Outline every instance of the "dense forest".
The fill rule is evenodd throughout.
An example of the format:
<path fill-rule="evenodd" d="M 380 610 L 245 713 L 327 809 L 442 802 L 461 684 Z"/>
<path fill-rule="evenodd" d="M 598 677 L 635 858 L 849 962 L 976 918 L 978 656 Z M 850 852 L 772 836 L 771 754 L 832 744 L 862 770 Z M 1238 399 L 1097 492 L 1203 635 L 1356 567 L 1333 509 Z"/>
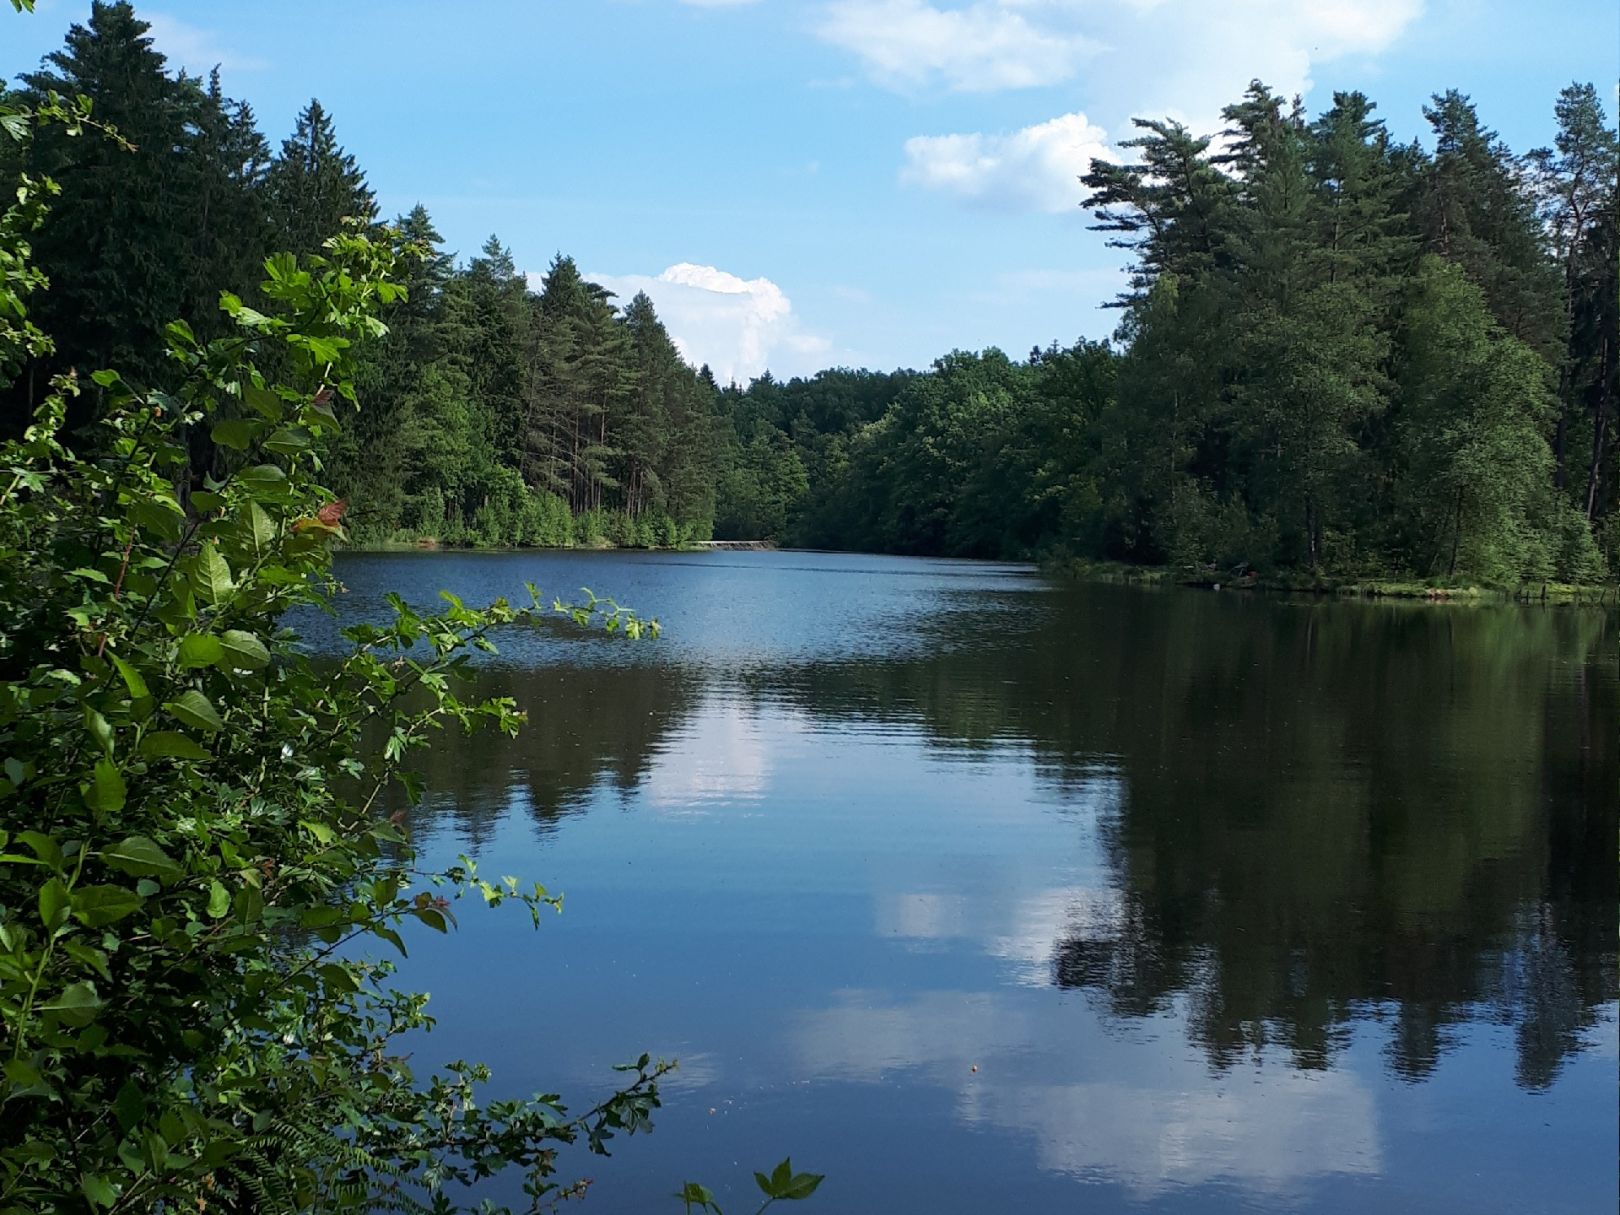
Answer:
<path fill-rule="evenodd" d="M 332 115 L 312 100 L 277 151 L 220 81 L 172 73 L 129 4 L 97 4 L 60 50 L 19 81 L 15 99 L 82 95 L 133 147 L 43 130 L 6 169 L 53 177 L 63 190 L 32 244 L 53 287 L 37 296 L 36 320 L 58 340 L 49 360 L 0 351 L 0 408 L 15 431 L 51 373 L 113 366 L 161 387 L 164 325 L 180 317 L 204 340 L 222 334 L 221 285 L 253 304 L 268 251 L 312 252 L 347 222 L 384 232 L 414 252 L 407 293 L 386 316 L 387 334 L 359 352 L 358 408 L 327 460 L 358 540 L 500 545 L 671 545 L 712 536 L 909 553 L 1010 557 L 1065 555 L 1185 567 L 1487 580 L 1597 580 L 1620 561 L 1616 136 L 1593 85 L 1571 85 L 1557 97 L 1554 146 L 1518 155 L 1486 127 L 1467 96 L 1446 91 L 1425 108 L 1426 139 L 1400 142 L 1361 93 L 1339 93 L 1318 117 L 1256 82 L 1209 138 L 1167 121 L 1139 120 L 1124 162 L 1094 162 L 1075 199 L 1132 262 L 1114 341 L 1037 347 L 1022 361 L 995 350 L 949 353 L 925 371 L 828 370 L 811 378 L 726 385 L 685 363 L 645 294 L 621 303 L 559 254 L 535 290 L 496 236 L 465 260 L 447 250 L 422 206 L 385 224 L 361 166 L 340 145 Z M 227 467 L 234 454 L 195 437 L 193 476 Z"/>

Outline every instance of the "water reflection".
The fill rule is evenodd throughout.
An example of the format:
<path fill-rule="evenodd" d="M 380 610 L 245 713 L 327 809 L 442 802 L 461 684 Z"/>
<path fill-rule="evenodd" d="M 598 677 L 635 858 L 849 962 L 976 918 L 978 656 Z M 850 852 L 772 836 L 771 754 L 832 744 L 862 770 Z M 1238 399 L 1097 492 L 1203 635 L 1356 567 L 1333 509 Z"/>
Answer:
<path fill-rule="evenodd" d="M 554 648 L 520 637 L 478 675 L 481 692 L 514 696 L 533 722 L 517 741 L 484 736 L 433 755 L 418 830 L 433 848 L 468 849 L 568 890 L 573 919 L 538 943 L 506 926 L 479 927 L 415 956 L 450 1041 L 553 1082 L 558 1063 L 664 1049 L 693 1061 L 646 1165 L 724 1177 L 755 1132 L 837 1161 L 848 1183 L 838 1209 L 1054 1207 L 1081 1178 L 1098 1200 L 1204 1212 L 1268 1203 L 1312 1210 L 1582 1208 L 1614 1189 L 1613 1086 L 1619 687 L 1613 619 L 1589 612 L 1374 607 L 1047 585 L 1023 572 L 979 566 L 759 554 L 723 562 L 577 559 L 448 558 L 425 569 L 472 601 L 511 591 L 514 579 L 628 589 L 665 619 L 670 640 L 646 647 Z M 345 571 L 357 604 L 420 573 L 415 562 L 364 561 Z M 513 981 L 547 1007 L 544 1048 L 502 1000 Z M 973 1163 L 953 1184 L 921 1181 L 941 1153 Z M 750 1111 L 721 1141 L 706 1109 Z M 628 1182 L 611 1207 L 664 1193 Z M 571 975 L 562 995 L 535 978 L 560 965 Z"/>
<path fill-rule="evenodd" d="M 1382 1169 L 1376 1102 L 1357 1076 L 1348 1072 L 1313 1075 L 1282 1068 L 1259 1084 L 1210 1087 L 1197 1061 L 1179 1052 L 1163 1052 L 1158 1068 L 1124 1077 L 1094 1076 L 1086 1061 L 1071 1057 L 1064 1068 L 1022 1075 L 1021 1058 L 1032 1042 L 1063 1040 L 1062 1009 L 1040 1011 L 987 993 L 932 992 L 901 1003 L 888 1003 L 878 992 L 843 992 L 831 1007 L 803 1018 L 794 1040 L 804 1066 L 815 1073 L 877 1082 L 899 1069 L 919 1068 L 951 1092 L 961 1121 L 1023 1132 L 1035 1141 L 1041 1167 L 1080 1177 L 1106 1176 L 1140 1199 L 1171 1189 L 1239 1178 L 1253 1191 L 1296 1196 L 1307 1181 L 1330 1175 L 1376 1176 Z"/>
<path fill-rule="evenodd" d="M 1404 1078 L 1424 1077 L 1442 1054 L 1446 1026 L 1480 1017 L 1516 1026 L 1520 1082 L 1544 1087 L 1614 995 L 1617 698 L 1611 627 L 1600 614 L 1431 611 L 1354 605 L 1278 604 L 1211 596 L 1143 596 L 1100 589 L 1055 597 L 1029 627 L 922 662 L 817 665 L 797 670 L 767 691 L 813 713 L 918 720 L 932 739 L 963 749 L 1031 746 L 1049 780 L 1072 801 L 1104 761 L 1119 772 L 1120 796 L 1101 833 L 1114 898 L 1057 927 L 1049 955 L 1052 982 L 1099 992 L 1119 1016 L 1149 1016 L 1188 995 L 1188 1031 L 1220 1067 L 1263 1045 L 1284 1045 L 1297 1067 L 1326 1067 L 1350 1022 L 1392 1011 L 1389 1063 Z"/>

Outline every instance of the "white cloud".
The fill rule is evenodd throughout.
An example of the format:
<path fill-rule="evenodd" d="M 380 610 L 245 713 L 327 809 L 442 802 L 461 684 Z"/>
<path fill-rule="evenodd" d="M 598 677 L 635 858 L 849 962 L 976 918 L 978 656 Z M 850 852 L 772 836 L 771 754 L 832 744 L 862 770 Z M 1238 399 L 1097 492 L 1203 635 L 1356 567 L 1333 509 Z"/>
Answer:
<path fill-rule="evenodd" d="M 1107 132 L 1089 121 L 1084 113 L 1074 112 L 1009 133 L 995 134 L 968 133 L 913 137 L 905 142 L 901 180 L 926 188 L 951 193 L 975 203 L 999 209 L 1029 209 L 1078 215 L 1084 191 L 1079 181 L 1094 159 L 1118 159 L 1107 143 Z"/>
<path fill-rule="evenodd" d="M 1424 0 L 1146 0 L 1098 6 L 1090 0 L 978 0 L 967 7 L 944 8 L 919 0 L 835 0 L 820 33 L 856 54 L 877 81 L 902 89 L 938 78 L 955 88 L 989 89 L 1062 82 L 1088 60 L 1078 90 L 1089 110 L 1120 131 L 1131 116 L 1171 117 L 1206 135 L 1219 132 L 1221 108 L 1239 99 L 1253 78 L 1262 80 L 1285 97 L 1310 91 L 1314 65 L 1353 55 L 1373 55 L 1388 49 L 1421 14 Z M 1076 213 L 1084 193 L 1077 180 L 1093 158 L 1117 159 L 1101 126 L 1076 111 L 1011 132 L 919 135 L 905 141 L 901 180 L 994 209 Z"/>
<path fill-rule="evenodd" d="M 771 774 L 771 749 L 752 718 L 735 700 L 708 699 L 682 722 L 680 743 L 660 755 L 643 783 L 643 795 L 647 803 L 665 815 L 696 817 L 713 813 L 717 805 L 735 809 L 736 804 L 759 802 L 765 793 Z"/>
<path fill-rule="evenodd" d="M 1195 1053 L 1146 1044 L 1135 1050 L 1103 1053 L 1053 1047 L 1104 1031 L 1077 1008 L 1054 1001 L 1029 1002 L 1005 993 L 928 991 L 897 1001 L 869 989 L 836 992 L 828 1007 L 799 1014 L 791 1046 L 797 1066 L 810 1077 L 879 1084 L 900 1071 L 918 1072 L 953 1094 L 955 1117 L 966 1125 L 995 1127 L 1033 1141 L 1041 1168 L 1078 1177 L 1111 1179 L 1145 1200 L 1190 1186 L 1220 1183 L 1296 1207 L 1315 1179 L 1329 1175 L 1377 1177 L 1383 1164 L 1376 1101 L 1353 1071 L 1305 1072 L 1290 1066 L 1277 1050 L 1269 1050 L 1252 1065 L 1215 1078 Z M 1139 1032 L 1163 1033 L 1174 1017 L 1137 1026 Z"/>
<path fill-rule="evenodd" d="M 1034 25 L 1009 4 L 983 0 L 963 8 L 943 9 L 919 0 L 835 0 L 825 11 L 816 32 L 823 40 L 856 54 L 872 77 L 886 86 L 904 90 L 940 83 L 956 91 L 984 91 L 1052 85 L 1072 78 L 1082 60 L 1098 48 L 1089 38 L 1067 31 Z"/>
<path fill-rule="evenodd" d="M 252 71 L 266 68 L 267 62 L 261 58 L 242 54 L 221 44 L 214 32 L 166 14 L 142 11 L 141 16 L 150 26 L 150 34 L 155 48 L 167 58 L 172 66 L 181 67 L 194 76 L 205 76 L 216 66 L 225 71 Z"/>
<path fill-rule="evenodd" d="M 646 291 L 682 355 L 694 365 L 707 363 L 719 381 L 752 379 L 767 369 L 784 376 L 814 371 L 831 344 L 824 338 L 804 331 L 786 293 L 768 278 L 745 279 L 714 267 L 683 262 L 669 267 L 656 277 L 641 275 L 587 275 L 627 302 L 637 291 Z"/>
<path fill-rule="evenodd" d="M 1286 96 L 1310 90 L 1314 66 L 1352 55 L 1376 55 L 1391 47 L 1422 14 L 1425 0 L 1125 0 L 1107 5 L 1090 0 L 979 0 L 955 5 L 935 0 L 831 0 L 815 30 L 822 39 L 851 53 L 875 82 L 901 91 L 935 83 L 968 92 L 1055 85 L 1073 80 L 1088 110 L 1119 130 L 1131 115 L 1172 116 L 1205 134 L 1218 129 L 1220 108 L 1238 99 L 1252 79 L 1261 79 Z M 921 151 L 974 153 L 968 147 L 926 146 Z"/>
<path fill-rule="evenodd" d="M 1163 0 L 1148 8 L 1114 10 L 1108 35 L 1117 52 L 1102 63 L 1095 83 L 1133 114 L 1176 116 L 1200 133 L 1212 133 L 1220 127 L 1219 109 L 1237 100 L 1252 79 L 1260 79 L 1285 96 L 1311 91 L 1314 66 L 1352 55 L 1375 55 L 1388 49 L 1421 14 L 1424 0 L 1231 0 L 1216 6 L 1189 0 Z M 1151 73 L 1140 70 L 1143 61 L 1154 64 Z"/>

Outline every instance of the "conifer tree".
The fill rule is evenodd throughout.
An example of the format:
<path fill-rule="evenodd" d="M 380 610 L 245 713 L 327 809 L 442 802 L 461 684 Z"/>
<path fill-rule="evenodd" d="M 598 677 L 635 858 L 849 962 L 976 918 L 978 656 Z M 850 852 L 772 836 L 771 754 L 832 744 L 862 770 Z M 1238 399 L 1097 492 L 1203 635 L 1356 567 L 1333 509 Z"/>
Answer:
<path fill-rule="evenodd" d="M 1561 355 L 1558 273 L 1545 254 L 1545 244 L 1525 166 L 1498 137 L 1481 123 L 1471 99 L 1455 90 L 1436 95 L 1424 110 L 1435 140 L 1435 153 L 1420 164 L 1411 207 L 1429 250 L 1458 263 L 1483 290 L 1493 315 L 1504 328 L 1554 365 Z"/>
<path fill-rule="evenodd" d="M 1553 441 L 1555 484 L 1562 489 L 1566 482 L 1571 425 L 1581 409 L 1579 398 L 1582 378 L 1575 326 L 1583 284 L 1592 274 L 1582 260 L 1600 248 L 1602 239 L 1590 240 L 1594 228 L 1603 222 L 1605 210 L 1614 211 L 1619 146 L 1593 84 L 1568 85 L 1561 93 L 1554 108 L 1559 127 L 1553 148 L 1537 149 L 1530 157 L 1545 223 L 1562 282 L 1564 332 L 1569 346 L 1559 361 L 1559 405 Z M 1589 332 L 1578 335 L 1583 339 L 1603 337 Z"/>
<path fill-rule="evenodd" d="M 318 100 L 311 100 L 298 117 L 293 134 L 285 140 L 268 173 L 269 201 L 279 247 L 298 253 L 315 251 L 349 219 L 370 223 L 376 217 L 376 201 L 354 156 L 339 146 L 331 117 Z"/>
<path fill-rule="evenodd" d="M 175 318 L 199 322 L 217 313 L 217 282 L 206 299 L 200 299 L 192 269 L 199 267 L 201 252 L 193 238 L 199 215 L 211 201 L 229 211 L 235 201 L 219 197 L 196 167 L 209 130 L 229 119 L 216 108 L 223 99 L 204 93 L 195 81 L 172 78 L 144 23 L 129 4 L 96 1 L 86 23 L 71 26 L 63 48 L 47 56 L 40 69 L 24 76 L 23 102 L 36 103 L 49 92 L 90 98 L 96 119 L 116 127 L 125 141 L 74 138 L 57 126 L 44 126 L 30 145 L 31 172 L 56 179 L 70 204 L 57 208 L 33 242 L 35 258 L 54 283 L 36 302 L 36 322 L 55 335 L 57 354 L 50 370 L 76 366 L 83 374 L 116 364 L 135 377 L 150 376 L 161 362 L 161 328 Z M 49 369 L 40 366 L 21 385 L 42 386 Z M 27 400 L 13 403 L 13 418 L 27 416 Z"/>

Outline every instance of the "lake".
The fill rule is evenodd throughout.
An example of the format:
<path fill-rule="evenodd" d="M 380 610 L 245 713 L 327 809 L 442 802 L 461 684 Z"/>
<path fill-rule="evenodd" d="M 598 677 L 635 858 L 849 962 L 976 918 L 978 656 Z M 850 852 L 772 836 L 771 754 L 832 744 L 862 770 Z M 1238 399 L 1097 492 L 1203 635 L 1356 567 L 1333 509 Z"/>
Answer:
<path fill-rule="evenodd" d="M 414 933 L 404 980 L 431 991 L 440 1028 L 417 1046 L 418 1068 L 462 1056 L 492 1063 L 500 1092 L 560 1091 L 581 1109 L 612 1084 L 610 1065 L 646 1052 L 680 1058 L 653 1135 L 620 1141 L 610 1162 L 579 1155 L 569 1173 L 597 1178 L 585 1210 L 671 1212 L 680 1180 L 704 1180 L 728 1210 L 757 1206 L 751 1172 L 783 1157 L 829 1177 L 805 1212 L 1583 1212 L 1613 1209 L 1617 1187 L 1617 625 L 1590 610 L 1355 603 L 1054 583 L 1025 566 L 789 552 L 696 554 L 402 553 L 343 556 L 344 616 L 373 615 L 389 589 L 425 605 L 445 586 L 471 602 L 588 587 L 663 621 L 659 642 L 514 634 L 479 672 L 481 692 L 514 696 L 532 719 L 519 738 L 452 739 L 422 763 L 431 789 L 414 829 L 431 859 L 473 854 L 489 874 L 511 873 L 565 892 L 565 911 L 534 931 L 524 911 L 465 909 L 457 934 Z"/>

